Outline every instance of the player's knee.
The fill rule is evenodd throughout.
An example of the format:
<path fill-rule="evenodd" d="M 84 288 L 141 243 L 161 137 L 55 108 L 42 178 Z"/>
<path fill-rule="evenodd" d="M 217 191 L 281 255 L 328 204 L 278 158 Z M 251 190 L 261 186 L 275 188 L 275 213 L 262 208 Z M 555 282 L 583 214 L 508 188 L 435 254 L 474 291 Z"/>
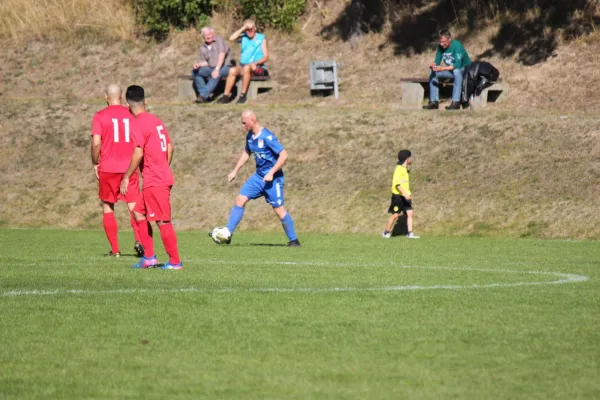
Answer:
<path fill-rule="evenodd" d="M 132 213 L 136 221 L 141 221 L 146 219 L 144 215 L 136 211 L 133 211 Z"/>
<path fill-rule="evenodd" d="M 239 207 L 244 207 L 247 202 L 248 202 L 248 198 L 246 196 L 238 195 L 235 200 L 235 205 Z"/>
<path fill-rule="evenodd" d="M 287 213 L 287 212 L 283 206 L 279 206 L 281 207 L 277 207 L 273 208 L 273 210 L 277 215 L 280 219 L 283 219 Z"/>

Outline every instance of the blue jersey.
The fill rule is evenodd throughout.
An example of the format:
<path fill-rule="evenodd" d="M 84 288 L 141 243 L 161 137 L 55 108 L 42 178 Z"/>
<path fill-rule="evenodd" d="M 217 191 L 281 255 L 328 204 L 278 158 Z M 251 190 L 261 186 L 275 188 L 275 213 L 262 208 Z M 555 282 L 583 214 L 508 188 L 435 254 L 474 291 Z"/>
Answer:
<path fill-rule="evenodd" d="M 263 177 L 270 171 L 277 161 L 281 152 L 285 149 L 279 142 L 276 136 L 267 129 L 263 127 L 259 134 L 254 138 L 252 131 L 248 132 L 245 150 L 254 155 L 256 162 L 256 172 L 259 176 Z M 283 175 L 283 171 L 281 169 L 274 174 L 274 177 L 278 177 Z"/>

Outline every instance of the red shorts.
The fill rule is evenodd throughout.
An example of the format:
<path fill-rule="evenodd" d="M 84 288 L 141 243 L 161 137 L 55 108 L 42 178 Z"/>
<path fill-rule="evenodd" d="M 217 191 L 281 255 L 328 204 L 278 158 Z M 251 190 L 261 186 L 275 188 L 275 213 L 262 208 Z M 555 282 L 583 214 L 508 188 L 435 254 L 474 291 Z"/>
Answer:
<path fill-rule="evenodd" d="M 171 221 L 170 193 L 171 187 L 163 186 L 155 186 L 157 187 L 144 188 L 141 195 L 142 201 L 137 202 L 134 211 L 144 215 L 148 221 Z"/>
<path fill-rule="evenodd" d="M 257 65 L 256 69 L 253 72 L 252 70 L 252 75 L 255 76 L 269 76 L 268 70 L 266 69 L 261 65 Z"/>
<path fill-rule="evenodd" d="M 99 172 L 99 197 L 102 201 L 115 204 L 119 200 L 129 203 L 139 202 L 140 193 L 138 173 L 137 171 L 130 177 L 129 182 L 128 191 L 126 196 L 120 195 L 120 186 L 124 173 L 117 173 Z"/>

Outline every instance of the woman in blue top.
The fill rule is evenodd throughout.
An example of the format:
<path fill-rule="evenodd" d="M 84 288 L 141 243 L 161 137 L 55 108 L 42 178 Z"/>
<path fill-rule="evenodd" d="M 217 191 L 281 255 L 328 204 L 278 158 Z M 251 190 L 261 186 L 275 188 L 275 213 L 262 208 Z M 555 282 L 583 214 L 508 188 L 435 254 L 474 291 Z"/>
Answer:
<path fill-rule="evenodd" d="M 233 99 L 231 92 L 238 77 L 242 76 L 242 92 L 237 102 L 239 105 L 247 102 L 246 96 L 252 75 L 263 76 L 269 75 L 265 63 L 269 60 L 269 55 L 266 37 L 262 34 L 257 32 L 254 20 L 246 20 L 241 28 L 235 32 L 228 39 L 232 41 L 241 40 L 241 50 L 240 65 L 230 69 L 227 79 L 224 94 L 219 103 L 230 103 Z"/>

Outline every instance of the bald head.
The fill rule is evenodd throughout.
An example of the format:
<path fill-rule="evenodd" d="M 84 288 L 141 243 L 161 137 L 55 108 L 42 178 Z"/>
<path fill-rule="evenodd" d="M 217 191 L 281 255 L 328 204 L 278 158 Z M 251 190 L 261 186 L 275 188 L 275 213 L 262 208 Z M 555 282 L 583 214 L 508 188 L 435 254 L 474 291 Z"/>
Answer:
<path fill-rule="evenodd" d="M 257 119 L 255 113 L 251 110 L 246 110 L 242 112 L 242 118 L 246 117 L 247 118 L 253 118 L 255 120 Z"/>
<path fill-rule="evenodd" d="M 260 129 L 261 128 L 258 122 L 257 118 L 255 114 L 252 110 L 245 110 L 241 115 L 241 120 L 242 124 L 247 131 L 252 131 L 256 134 Z"/>
<path fill-rule="evenodd" d="M 106 101 L 110 104 L 120 104 L 122 93 L 120 86 L 117 84 L 110 84 L 106 87 L 105 92 L 105 97 Z"/>

